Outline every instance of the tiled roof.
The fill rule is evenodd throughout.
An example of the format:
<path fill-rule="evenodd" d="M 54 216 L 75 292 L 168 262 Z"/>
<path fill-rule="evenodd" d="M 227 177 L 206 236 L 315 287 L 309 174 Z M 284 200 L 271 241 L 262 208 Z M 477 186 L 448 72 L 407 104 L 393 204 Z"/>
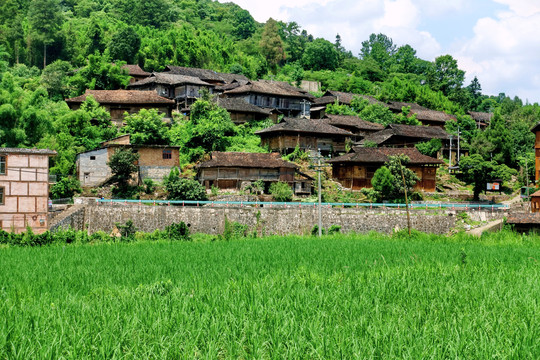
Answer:
<path fill-rule="evenodd" d="M 421 154 L 416 148 L 371 148 L 355 147 L 353 152 L 328 160 L 329 163 L 342 163 L 346 162 L 353 163 L 384 163 L 389 160 L 389 156 L 406 155 L 410 159 L 409 164 L 442 164 L 444 161 Z"/>
<path fill-rule="evenodd" d="M 246 101 L 242 98 L 231 98 L 215 97 L 214 100 L 220 107 L 224 108 L 229 112 L 233 111 L 239 112 L 256 113 L 268 115 L 271 113 L 271 110 L 262 108 L 251 104 Z"/>
<path fill-rule="evenodd" d="M 245 85 L 250 81 L 247 80 L 233 80 L 233 81 L 227 84 L 221 85 L 216 86 L 214 90 L 219 91 L 224 92 L 225 91 L 234 89 L 240 86 Z"/>
<path fill-rule="evenodd" d="M 149 84 L 162 84 L 174 86 L 187 84 L 194 85 L 208 86 L 209 87 L 215 85 L 210 84 L 199 79 L 200 78 L 190 76 L 173 74 L 171 73 L 153 73 L 150 77 L 140 80 L 128 86 L 132 88 L 139 87 Z"/>
<path fill-rule="evenodd" d="M 174 101 L 160 96 L 154 91 L 123 90 L 86 90 L 84 95 L 64 100 L 68 103 L 81 103 L 85 101 L 88 96 L 92 95 L 98 103 L 103 104 L 155 104 L 174 105 Z"/>
<path fill-rule="evenodd" d="M 325 105 L 333 103 L 339 99 L 339 103 L 343 104 L 350 105 L 352 100 L 356 97 L 367 100 L 370 104 L 387 105 L 377 100 L 377 99 L 372 96 L 343 92 L 328 90 L 322 97 L 314 100 L 314 103 L 318 105 Z"/>
<path fill-rule="evenodd" d="M 507 223 L 511 224 L 528 225 L 540 225 L 540 213 L 512 213 L 514 214 L 509 214 L 507 218 Z"/>
<path fill-rule="evenodd" d="M 368 136 L 360 142 L 362 144 L 366 142 L 373 142 L 377 144 L 381 144 L 393 136 L 408 137 L 408 138 L 417 139 L 425 141 L 433 139 L 448 139 L 448 134 L 444 129 L 434 126 L 420 126 L 396 124 L 390 124 L 385 129 Z"/>
<path fill-rule="evenodd" d="M 254 93 L 274 95 L 288 97 L 308 99 L 309 100 L 313 98 L 312 96 L 304 91 L 283 83 L 260 80 L 260 81 L 249 82 L 244 85 L 239 86 L 234 89 L 223 92 L 227 95 L 242 94 Z"/>
<path fill-rule="evenodd" d="M 478 122 L 480 122 L 489 123 L 493 115 L 494 114 L 483 112 L 477 112 L 469 111 L 468 113 L 472 118 L 474 120 Z"/>
<path fill-rule="evenodd" d="M 253 153 L 231 152 L 212 152 L 210 160 L 202 163 L 198 166 L 201 168 L 224 167 L 263 168 L 298 168 L 295 164 L 282 160 L 278 153 Z"/>
<path fill-rule="evenodd" d="M 239 74 L 222 73 L 211 70 L 205 69 L 174 66 L 168 65 L 170 66 L 166 66 L 165 70 L 171 73 L 176 74 L 189 76 L 196 77 L 204 81 L 211 81 L 216 82 L 229 83 L 235 80 L 240 80 L 247 81 L 249 80 L 246 76 Z"/>
<path fill-rule="evenodd" d="M 353 136 L 353 133 L 325 123 L 319 120 L 313 119 L 289 118 L 284 118 L 281 122 L 268 128 L 255 132 L 255 134 L 280 133 L 280 132 L 299 133 L 308 133 L 328 135 Z"/>
<path fill-rule="evenodd" d="M 368 130 L 375 131 L 384 129 L 383 125 L 363 120 L 356 116 L 326 114 L 327 117 L 320 120 L 330 125 L 336 126 L 338 127 L 342 126 L 353 127 L 357 128 L 359 130 Z"/>
<path fill-rule="evenodd" d="M 447 121 L 456 120 L 456 117 L 448 114 L 444 112 L 426 109 L 427 110 L 419 109 L 411 109 L 411 113 L 415 113 L 418 120 L 421 121 L 428 121 L 441 122 L 443 123 Z"/>
<path fill-rule="evenodd" d="M 4 148 L 0 147 L 0 154 L 23 154 L 46 155 L 53 156 L 57 155 L 57 152 L 49 149 L 26 148 Z"/>
<path fill-rule="evenodd" d="M 127 69 L 128 71 L 128 75 L 133 76 L 150 76 L 151 74 L 147 72 L 146 72 L 138 65 L 133 65 L 127 64 L 123 66 L 122 65 L 122 69 Z"/>

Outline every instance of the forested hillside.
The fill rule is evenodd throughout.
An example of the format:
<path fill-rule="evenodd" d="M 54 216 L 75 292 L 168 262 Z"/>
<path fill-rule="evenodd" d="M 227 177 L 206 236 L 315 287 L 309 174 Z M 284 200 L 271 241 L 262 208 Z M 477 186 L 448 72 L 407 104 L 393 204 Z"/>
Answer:
<path fill-rule="evenodd" d="M 371 95 L 382 101 L 415 102 L 430 109 L 445 111 L 457 116 L 458 122 L 449 126 L 449 131 L 455 133 L 459 124 L 465 146 L 470 146 L 471 153 L 479 153 L 482 158 L 515 167 L 525 160 L 532 165 L 534 135 L 528 130 L 540 120 L 540 107 L 506 96 L 503 88 L 498 96 L 487 96 L 482 93 L 480 78 L 464 84 L 465 74 L 450 55 L 442 55 L 432 62 L 417 58 L 415 49 L 405 44 L 396 44 L 384 34 L 374 34 L 364 41 L 361 49 L 344 49 L 338 34 L 333 42 L 311 36 L 297 23 L 285 23 L 271 19 L 264 24 L 257 23 L 247 11 L 231 3 L 222 4 L 211 0 L 3 0 L 0 6 L 0 146 L 23 147 L 47 147 L 60 152 L 53 162 L 52 173 L 73 174 L 75 153 L 96 147 L 101 141 L 115 136 L 117 130 L 110 127 L 110 115 L 95 103 L 90 102 L 77 111 L 69 110 L 63 99 L 81 94 L 87 89 L 118 89 L 127 86 L 128 76 L 120 67 L 124 64 L 138 64 L 146 71 L 161 71 L 167 65 L 207 68 L 217 71 L 245 74 L 250 79 L 269 78 L 297 84 L 303 79 L 320 81 L 322 88 Z M 225 143 L 225 149 L 259 151 L 251 127 L 224 131 L 223 136 L 236 139 Z M 191 147 L 186 124 L 173 125 L 166 130 L 168 142 Z M 493 113 L 491 124 L 486 131 L 479 131 L 474 121 L 467 115 L 468 110 Z M 333 109 L 338 112 L 352 112 L 368 119 L 376 116 L 376 108 L 362 106 L 355 109 Z"/>

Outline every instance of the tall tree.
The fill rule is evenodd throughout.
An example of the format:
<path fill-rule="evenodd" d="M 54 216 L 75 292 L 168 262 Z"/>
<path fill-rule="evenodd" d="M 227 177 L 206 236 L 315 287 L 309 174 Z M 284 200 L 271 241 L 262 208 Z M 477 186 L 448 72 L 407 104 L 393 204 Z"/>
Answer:
<path fill-rule="evenodd" d="M 29 38 L 29 43 L 43 46 L 43 68 L 45 68 L 47 63 L 47 46 L 55 42 L 59 35 L 63 20 L 63 15 L 58 0 L 32 0 L 30 4 L 28 12 Z"/>
<path fill-rule="evenodd" d="M 391 58 L 395 54 L 396 50 L 396 46 L 394 44 L 392 39 L 382 33 L 376 34 L 372 33 L 368 40 L 362 42 L 362 47 L 359 54 L 362 59 L 366 59 L 370 58 L 374 60 L 383 70 L 387 70 L 390 66 Z"/>
<path fill-rule="evenodd" d="M 285 59 L 284 45 L 282 40 L 278 32 L 279 31 L 277 23 L 274 19 L 270 18 L 266 23 L 262 34 L 260 44 L 261 52 L 266 59 L 271 69 L 275 72 L 277 66 L 281 61 Z"/>
<path fill-rule="evenodd" d="M 457 62 L 451 55 L 446 55 L 437 57 L 427 75 L 427 84 L 435 91 L 441 91 L 444 95 L 448 96 L 462 87 L 465 76 L 465 72 L 459 69 Z"/>
<path fill-rule="evenodd" d="M 339 63 L 339 56 L 333 44 L 326 40 L 321 38 L 320 37 L 307 45 L 304 53 L 302 57 L 302 63 L 305 68 L 317 71 L 318 70 L 335 70 Z"/>
<path fill-rule="evenodd" d="M 248 11 L 243 9 L 241 9 L 234 13 L 233 25 L 234 27 L 232 33 L 235 36 L 239 39 L 246 39 L 250 37 L 254 33 L 256 29 L 256 25 L 255 21 Z"/>
<path fill-rule="evenodd" d="M 110 52 L 111 57 L 113 61 L 125 61 L 128 63 L 132 63 L 135 61 L 135 57 L 141 45 L 141 38 L 135 31 L 132 27 L 126 27 L 115 33 L 112 37 L 108 47 Z"/>

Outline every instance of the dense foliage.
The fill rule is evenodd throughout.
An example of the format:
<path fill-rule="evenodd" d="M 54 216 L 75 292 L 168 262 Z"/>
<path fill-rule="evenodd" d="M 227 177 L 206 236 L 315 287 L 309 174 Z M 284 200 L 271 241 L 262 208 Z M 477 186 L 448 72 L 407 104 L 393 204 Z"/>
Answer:
<path fill-rule="evenodd" d="M 455 136 L 460 132 L 462 147 L 486 161 L 518 168 L 520 157 L 528 157 L 532 153 L 534 136 L 529 129 L 540 120 L 540 106 L 502 93 L 492 97 L 482 94 L 481 79 L 474 78 L 469 85 L 465 84 L 465 75 L 451 55 L 441 55 L 431 62 L 418 58 L 412 46 L 396 44 L 385 34 L 373 34 L 363 42 L 361 49 L 346 50 L 341 44 L 343 38 L 337 33 L 334 43 L 324 39 L 315 39 L 295 21 L 287 23 L 270 19 L 264 24 L 257 23 L 247 11 L 234 4 L 207 0 L 153 0 L 149 1 L 101 0 L 68 1 L 52 0 L 5 0 L 0 5 L 0 146 L 21 147 L 48 147 L 59 153 L 51 162 L 51 173 L 67 175 L 75 173 L 75 154 L 97 147 L 99 143 L 117 135 L 117 129 L 110 124 L 110 115 L 91 98 L 78 110 L 69 110 L 63 99 L 82 94 L 87 89 L 116 89 L 125 87 L 130 80 L 122 66 L 126 63 L 137 63 L 147 71 L 162 71 L 166 65 L 198 67 L 244 74 L 250 78 L 272 78 L 298 84 L 304 79 L 321 82 L 323 92 L 327 89 L 371 95 L 382 101 L 414 102 L 431 109 L 449 112 L 457 117 L 458 122 L 448 122 L 447 130 Z M 195 105 L 189 122 L 177 116 L 170 127 L 157 124 L 158 115 L 146 113 L 129 117 L 130 125 L 121 132 L 130 132 L 135 143 L 168 143 L 181 146 L 181 165 L 200 160 L 211 150 L 264 151 L 253 131 L 262 125 L 256 123 L 238 127 L 233 125 L 225 111 L 206 98 Z M 418 124 L 417 118 L 408 116 L 407 108 L 400 114 L 394 115 L 386 108 L 358 98 L 349 106 L 329 105 L 328 113 L 350 114 L 386 125 L 390 123 Z M 489 112 L 493 114 L 487 130 L 481 132 L 467 111 Z M 426 144 L 420 147 L 425 154 L 433 154 L 439 144 Z"/>

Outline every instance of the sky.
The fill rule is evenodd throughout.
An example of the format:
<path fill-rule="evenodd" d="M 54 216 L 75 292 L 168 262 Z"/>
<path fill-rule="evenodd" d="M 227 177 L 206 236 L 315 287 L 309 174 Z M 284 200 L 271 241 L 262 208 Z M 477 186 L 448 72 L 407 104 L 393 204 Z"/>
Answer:
<path fill-rule="evenodd" d="M 525 102 L 540 102 L 540 0 L 293 0 L 231 0 L 252 14 L 256 21 L 263 23 L 270 18 L 287 22 L 295 21 L 315 37 L 322 37 L 334 43 L 336 34 L 340 34 L 343 46 L 357 56 L 362 42 L 368 39 L 371 33 L 383 33 L 391 38 L 398 47 L 409 43 L 416 51 L 419 58 L 432 61 L 439 56 L 449 54 L 458 60 L 459 68 L 466 71 L 465 87 L 477 75 L 485 95 L 497 95 L 502 92 L 511 97 L 518 96 Z"/>

